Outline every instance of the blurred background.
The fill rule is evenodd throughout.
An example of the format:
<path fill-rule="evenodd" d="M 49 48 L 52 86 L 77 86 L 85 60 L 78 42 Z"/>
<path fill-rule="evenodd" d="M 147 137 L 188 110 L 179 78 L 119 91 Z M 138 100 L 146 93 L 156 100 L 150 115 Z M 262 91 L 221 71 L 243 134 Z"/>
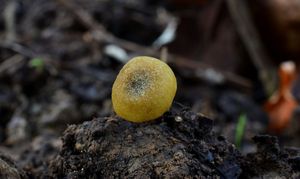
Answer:
<path fill-rule="evenodd" d="M 219 135 L 223 135 L 244 153 L 253 152 L 255 148 L 251 139 L 255 134 L 270 134 L 279 136 L 280 143 L 289 146 L 300 147 L 300 122 L 299 113 L 300 85 L 298 75 L 300 52 L 300 0 L 294 0 L 243 0 L 100 0 L 0 0 L 0 150 L 9 154 L 17 160 L 29 160 L 26 151 L 33 149 L 37 151 L 37 155 L 43 157 L 44 153 L 38 153 L 40 147 L 49 147 L 48 152 L 54 152 L 61 144 L 59 136 L 69 124 L 76 124 L 98 117 L 114 115 L 110 97 L 112 84 L 121 67 L 131 58 L 140 55 L 146 55 L 156 57 L 168 63 L 176 74 L 178 85 L 175 101 L 191 108 L 194 112 L 203 114 L 214 120 L 214 131 Z"/>

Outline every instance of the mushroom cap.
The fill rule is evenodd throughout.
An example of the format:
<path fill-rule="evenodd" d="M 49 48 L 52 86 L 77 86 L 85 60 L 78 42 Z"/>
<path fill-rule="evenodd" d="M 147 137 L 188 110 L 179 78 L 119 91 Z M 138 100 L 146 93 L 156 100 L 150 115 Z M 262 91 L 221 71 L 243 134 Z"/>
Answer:
<path fill-rule="evenodd" d="M 155 58 L 144 56 L 132 58 L 127 64 L 125 64 L 117 76 L 112 88 L 112 102 L 114 110 L 118 115 L 126 120 L 133 122 L 143 122 L 155 119 L 159 117 L 171 107 L 177 88 L 176 78 L 170 67 L 165 63 Z"/>

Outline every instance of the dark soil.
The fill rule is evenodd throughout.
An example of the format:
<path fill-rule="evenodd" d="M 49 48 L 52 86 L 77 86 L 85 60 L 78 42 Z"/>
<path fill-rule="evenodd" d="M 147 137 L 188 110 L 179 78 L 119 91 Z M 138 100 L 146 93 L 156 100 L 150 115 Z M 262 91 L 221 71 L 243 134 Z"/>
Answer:
<path fill-rule="evenodd" d="M 100 177 L 107 178 L 111 177 L 120 178 L 149 178 L 168 177 L 172 178 L 193 177 L 210 177 L 223 176 L 229 178 L 233 178 L 238 176 L 241 170 L 237 162 L 237 158 L 240 154 L 234 147 L 223 138 L 218 139 L 211 134 L 212 121 L 204 117 L 197 116 L 197 115 L 188 111 L 184 111 L 175 115 L 167 115 L 155 122 L 142 124 L 133 124 L 117 118 L 103 118 L 95 119 L 90 122 L 86 122 L 78 126 L 71 126 L 65 131 L 63 139 L 63 147 L 58 157 L 50 163 L 50 176 L 58 177 L 77 178 L 87 177 L 88 178 L 95 178 Z M 176 121 L 174 117 L 182 118 L 182 121 Z"/>
<path fill-rule="evenodd" d="M 0 178 L 9 179 L 15 179 L 28 178 L 28 177 L 22 169 L 18 167 L 17 166 L 13 160 L 1 153 L 0 156 Z"/>
<path fill-rule="evenodd" d="M 40 178 L 163 178 L 181 178 L 185 177 L 190 178 L 244 178 L 261 177 L 272 178 L 276 176 L 290 178 L 295 178 L 300 177 L 299 161 L 300 153 L 300 149 L 280 149 L 276 137 L 264 135 L 254 137 L 254 141 L 258 148 L 257 152 L 243 157 L 235 147 L 222 136 L 218 136 L 212 131 L 213 123 L 211 119 L 196 114 L 186 109 L 174 109 L 170 112 L 167 112 L 164 116 L 152 122 L 137 124 L 131 123 L 117 117 L 97 118 L 79 125 L 72 125 L 67 128 L 62 138 L 63 143 L 61 148 L 58 152 L 50 141 L 43 143 L 38 151 L 28 151 L 24 156 L 23 168 L 31 175 Z M 44 160 L 44 162 L 38 161 L 36 159 Z"/>

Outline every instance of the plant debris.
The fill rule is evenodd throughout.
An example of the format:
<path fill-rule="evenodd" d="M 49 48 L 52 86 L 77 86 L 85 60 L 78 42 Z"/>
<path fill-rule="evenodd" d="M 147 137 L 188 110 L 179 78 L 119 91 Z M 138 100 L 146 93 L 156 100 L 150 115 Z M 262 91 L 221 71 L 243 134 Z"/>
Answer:
<path fill-rule="evenodd" d="M 285 62 L 281 64 L 279 71 L 280 81 L 280 85 L 278 91 L 272 96 L 270 98 L 265 104 L 264 107 L 265 109 L 268 113 L 270 118 L 269 125 L 269 129 L 271 132 L 278 133 L 282 132 L 285 129 L 289 126 L 295 110 L 298 105 L 298 103 L 293 96 L 291 88 L 292 88 L 293 81 L 295 80 L 296 74 L 295 64 L 293 62 L 289 61 L 290 62 Z"/>

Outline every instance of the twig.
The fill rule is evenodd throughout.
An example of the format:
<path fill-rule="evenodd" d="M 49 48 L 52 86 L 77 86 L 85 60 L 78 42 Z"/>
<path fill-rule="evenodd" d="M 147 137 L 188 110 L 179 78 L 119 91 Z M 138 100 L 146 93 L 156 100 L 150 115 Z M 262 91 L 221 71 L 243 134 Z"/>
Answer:
<path fill-rule="evenodd" d="M 5 61 L 0 64 L 0 74 L 1 74 L 12 67 L 16 68 L 19 65 L 23 63 L 24 60 L 25 62 L 27 58 L 32 59 L 38 57 L 42 58 L 43 59 L 45 64 L 51 75 L 55 76 L 58 72 L 57 73 L 57 69 L 59 65 L 54 61 L 48 58 L 44 55 L 35 53 L 28 48 L 16 43 L 1 43 L 0 46 L 0 48 L 5 48 L 13 51 L 17 54 L 7 59 L 5 59 Z"/>
<path fill-rule="evenodd" d="M 78 18 L 78 20 L 90 30 L 92 37 L 96 40 L 101 43 L 107 43 L 116 44 L 126 50 L 131 51 L 137 51 L 140 53 L 144 54 L 159 57 L 161 53 L 155 49 L 148 47 L 143 46 L 129 41 L 121 39 L 116 37 L 105 29 L 102 25 L 95 21 L 89 13 L 82 8 L 75 4 L 71 1 L 63 0 L 56 0 L 60 3 L 65 7 Z M 212 68 L 200 62 L 198 62 L 178 56 L 179 55 L 169 54 L 168 52 L 168 62 L 178 67 L 185 67 L 189 68 L 193 70 L 204 70 L 208 68 Z M 213 69 L 224 76 L 228 82 L 232 83 L 246 89 L 250 89 L 252 85 L 249 81 L 239 76 L 229 72 L 224 72 Z"/>
<path fill-rule="evenodd" d="M 82 24 L 83 25 L 89 29 L 97 40 L 103 40 L 110 41 L 113 37 L 113 35 L 106 31 L 106 30 L 101 24 L 97 23 L 91 15 L 86 11 L 82 8 L 71 1 L 65 0 L 57 0 L 58 2 L 69 10 Z"/>
<path fill-rule="evenodd" d="M 251 17 L 250 13 L 245 0 L 226 0 L 230 14 L 231 14 L 232 18 L 236 25 L 237 30 L 248 52 L 253 63 L 259 71 L 259 75 L 260 79 L 263 84 L 265 91 L 269 94 L 273 89 L 275 85 L 271 85 L 276 81 L 274 78 L 274 70 L 275 68 L 270 61 L 270 60 L 264 49 L 261 41 L 253 23 Z"/>
<path fill-rule="evenodd" d="M 24 56 L 32 58 L 36 56 L 34 52 L 27 48 L 17 43 L 0 43 L 0 48 L 4 48 L 9 49 L 15 52 Z"/>
<path fill-rule="evenodd" d="M 17 5 L 18 5 L 16 1 L 14 0 L 10 1 L 9 1 L 5 8 L 3 12 L 4 20 L 5 20 L 6 38 L 7 41 L 10 42 L 14 41 L 16 38 L 16 19 L 16 15 Z"/>
<path fill-rule="evenodd" d="M 168 61 L 169 63 L 173 64 L 178 67 L 190 69 L 193 71 L 199 71 L 203 70 L 204 71 L 208 69 L 212 69 L 217 73 L 221 75 L 225 80 L 225 82 L 232 83 L 230 84 L 236 85 L 247 90 L 250 90 L 252 87 L 252 85 L 250 81 L 235 74 L 230 72 L 226 72 L 224 71 L 218 70 L 209 65 L 205 64 L 202 62 L 200 62 L 192 60 L 182 57 L 176 56 L 169 54 Z"/>
<path fill-rule="evenodd" d="M 7 59 L 3 62 L 0 65 L 0 74 L 1 74 L 10 69 L 19 67 L 22 63 L 23 65 L 24 60 L 24 56 L 17 54 Z"/>

